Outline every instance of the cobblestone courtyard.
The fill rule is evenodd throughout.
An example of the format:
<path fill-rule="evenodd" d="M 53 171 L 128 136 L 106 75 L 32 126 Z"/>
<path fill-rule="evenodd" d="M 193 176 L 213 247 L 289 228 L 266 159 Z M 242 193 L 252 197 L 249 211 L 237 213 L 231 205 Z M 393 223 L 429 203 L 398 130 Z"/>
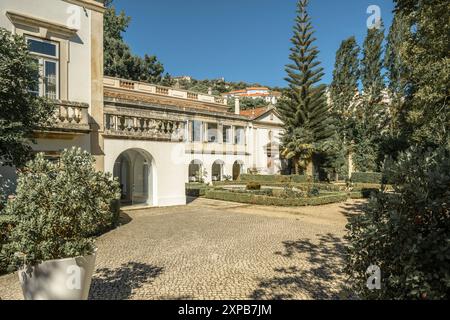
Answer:
<path fill-rule="evenodd" d="M 128 212 L 124 217 L 127 223 L 121 227 L 97 239 L 98 248 L 97 269 L 91 288 L 91 299 L 328 299 L 339 298 L 341 289 L 345 280 L 342 274 L 345 226 L 349 215 L 357 213 L 360 203 L 354 201 L 343 204 L 336 204 L 318 207 L 292 208 L 278 208 L 246 205 L 201 199 L 197 199 L 185 207 L 159 208 Z M 21 294 L 16 274 L 0 277 L 0 299 L 21 299 Z"/>

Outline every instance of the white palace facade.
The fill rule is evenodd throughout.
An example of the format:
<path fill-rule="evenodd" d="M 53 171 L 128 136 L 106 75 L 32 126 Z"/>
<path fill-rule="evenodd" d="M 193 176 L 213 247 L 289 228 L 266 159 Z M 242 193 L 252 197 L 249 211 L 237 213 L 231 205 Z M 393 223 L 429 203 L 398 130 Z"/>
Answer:
<path fill-rule="evenodd" d="M 90 152 L 95 158 L 97 169 L 113 174 L 120 181 L 122 188 L 122 200 L 124 204 L 145 204 L 153 206 L 182 205 L 186 203 L 185 182 L 207 182 L 238 179 L 239 175 L 250 171 L 262 174 L 279 174 L 281 169 L 279 154 L 279 138 L 282 131 L 282 123 L 275 109 L 271 107 L 241 111 L 237 99 L 235 109 L 230 111 L 224 98 L 145 83 L 103 76 L 103 14 L 105 10 L 101 1 L 89 0 L 1 0 L 0 5 L 0 27 L 25 37 L 31 52 L 40 63 L 41 79 L 38 93 L 55 101 L 55 122 L 53 126 L 35 133 L 33 151 L 45 153 L 49 158 L 57 158 L 62 150 L 75 146 Z M 8 177 L 14 177 L 13 169 L 2 167 L 1 174 Z"/>

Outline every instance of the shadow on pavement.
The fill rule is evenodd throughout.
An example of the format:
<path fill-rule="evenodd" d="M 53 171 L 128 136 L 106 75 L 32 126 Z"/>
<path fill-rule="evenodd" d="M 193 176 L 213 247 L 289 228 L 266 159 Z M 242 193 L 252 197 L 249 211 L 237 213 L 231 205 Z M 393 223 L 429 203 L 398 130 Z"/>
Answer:
<path fill-rule="evenodd" d="M 345 268 L 345 243 L 339 238 L 331 234 L 328 234 L 319 238 L 319 243 L 314 243 L 308 239 L 303 239 L 295 241 L 287 241 L 283 242 L 284 248 L 284 252 L 277 252 L 274 254 L 289 258 L 298 257 L 299 254 L 304 260 L 304 264 L 274 269 L 279 274 L 274 278 L 263 280 L 259 283 L 258 288 L 251 294 L 250 298 L 259 300 L 266 299 L 276 300 L 293 299 L 301 296 L 307 299 L 336 299 L 349 298 L 347 290 L 344 285 L 345 281 L 344 266 Z"/>
<path fill-rule="evenodd" d="M 116 269 L 110 269 L 106 268 L 97 270 L 97 271 L 92 280 L 90 295 L 90 300 L 124 300 L 130 298 L 134 290 L 140 288 L 145 284 L 152 282 L 156 278 L 163 272 L 163 268 L 153 266 L 141 263 L 131 262 L 133 263 L 124 264 L 120 267 Z"/>

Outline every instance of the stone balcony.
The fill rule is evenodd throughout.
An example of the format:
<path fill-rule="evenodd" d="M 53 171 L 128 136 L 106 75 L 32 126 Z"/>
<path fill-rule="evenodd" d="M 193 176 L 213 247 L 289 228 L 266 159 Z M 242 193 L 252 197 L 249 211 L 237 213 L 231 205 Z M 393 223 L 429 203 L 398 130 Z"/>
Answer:
<path fill-rule="evenodd" d="M 184 141 L 185 135 L 185 122 L 181 121 L 164 119 L 159 119 L 152 117 L 148 117 L 136 115 L 130 115 L 109 113 L 105 113 L 105 117 L 104 121 L 105 125 L 105 130 L 104 135 L 108 137 L 112 137 L 124 139 L 133 139 L 146 140 L 165 141 L 180 142 Z"/>
<path fill-rule="evenodd" d="M 90 126 L 89 104 L 56 100 L 52 102 L 55 104 L 55 112 L 51 120 L 51 124 L 35 133 L 35 137 L 46 137 L 50 138 L 56 135 L 55 137 L 67 137 L 80 135 L 89 133 L 91 130 Z"/>
<path fill-rule="evenodd" d="M 123 89 L 136 92 L 165 96 L 184 99 L 201 102 L 216 104 L 227 106 L 227 99 L 222 97 L 199 93 L 178 89 L 140 82 L 127 80 L 116 78 L 108 77 L 104 77 L 104 85 L 108 87 L 115 88 Z"/>

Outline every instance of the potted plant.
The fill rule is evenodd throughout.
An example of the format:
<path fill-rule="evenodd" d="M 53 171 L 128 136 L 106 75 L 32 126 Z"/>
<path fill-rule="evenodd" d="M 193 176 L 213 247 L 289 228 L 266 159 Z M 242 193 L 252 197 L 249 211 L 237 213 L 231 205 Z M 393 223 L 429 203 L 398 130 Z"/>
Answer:
<path fill-rule="evenodd" d="M 93 157 L 79 149 L 73 148 L 62 153 L 60 159 L 55 162 L 47 161 L 41 153 L 19 173 L 15 200 L 8 202 L 4 213 L 15 217 L 15 226 L 10 235 L 6 250 L 10 255 L 12 265 L 19 269 L 19 277 L 25 300 L 84 300 L 88 298 L 91 280 L 95 267 L 96 250 L 93 237 L 113 226 L 118 219 L 117 213 L 112 210 L 113 203 L 120 199 L 120 188 L 118 183 L 112 180 L 110 175 L 95 171 Z"/>

